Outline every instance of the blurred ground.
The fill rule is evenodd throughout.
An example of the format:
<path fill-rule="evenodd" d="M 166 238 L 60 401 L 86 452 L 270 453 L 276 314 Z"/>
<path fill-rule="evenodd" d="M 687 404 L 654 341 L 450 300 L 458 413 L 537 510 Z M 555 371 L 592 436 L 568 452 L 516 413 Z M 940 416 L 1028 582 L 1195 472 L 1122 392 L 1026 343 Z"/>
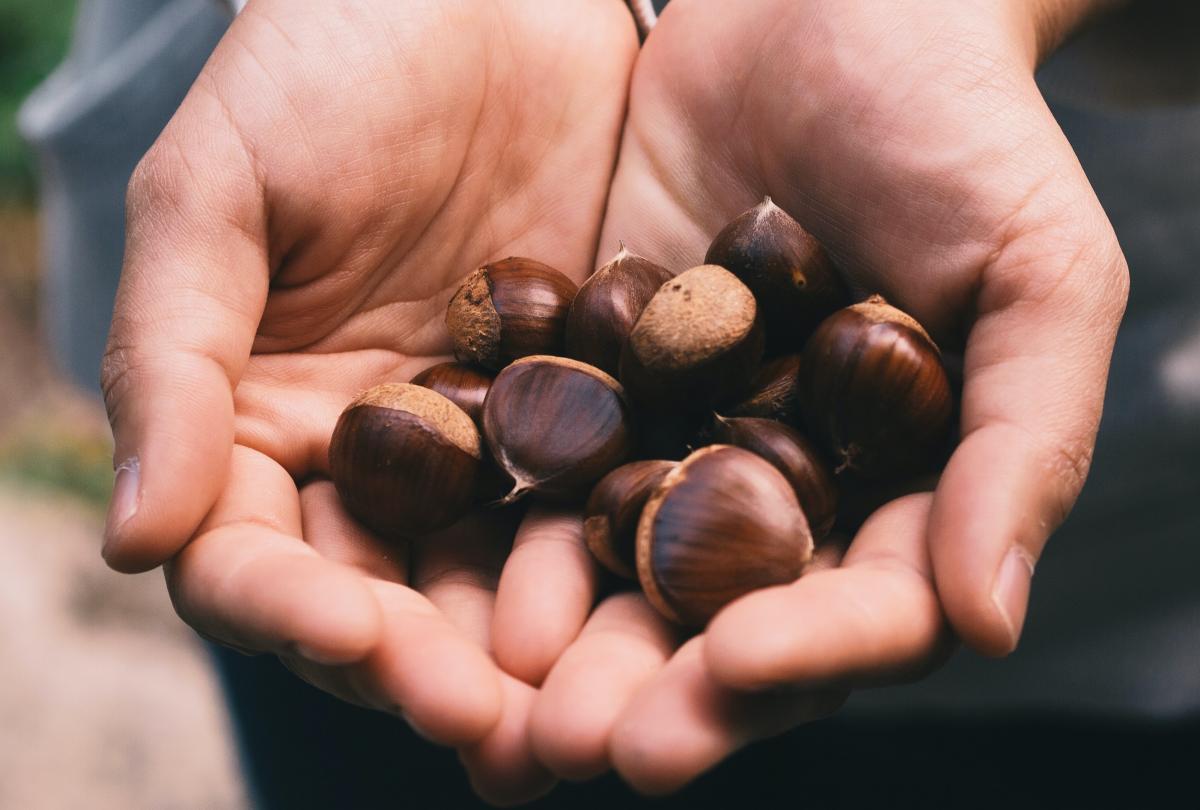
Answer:
<path fill-rule="evenodd" d="M 99 402 L 58 380 L 38 346 L 36 316 L 36 217 L 27 207 L 0 207 L 0 617 L 0 807 L 25 810 L 163 808 L 219 810 L 249 806 L 238 773 L 228 722 L 213 673 L 197 638 L 174 616 L 159 572 L 132 577 L 111 573 L 98 557 L 104 501 L 111 479 L 110 443 Z"/>

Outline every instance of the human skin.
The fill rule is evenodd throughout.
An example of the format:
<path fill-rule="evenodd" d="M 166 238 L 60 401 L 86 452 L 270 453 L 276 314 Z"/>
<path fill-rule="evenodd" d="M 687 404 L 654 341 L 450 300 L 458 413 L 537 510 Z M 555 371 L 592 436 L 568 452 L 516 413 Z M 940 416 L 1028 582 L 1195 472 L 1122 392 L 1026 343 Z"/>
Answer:
<path fill-rule="evenodd" d="M 381 381 L 403 381 L 450 353 L 442 315 L 461 278 L 483 262 L 512 254 L 535 256 L 581 281 L 592 268 L 638 40 L 627 10 L 611 0 L 556 4 L 525 0 L 393 3 L 380 1 L 300 6 L 290 0 L 252 0 L 229 30 L 176 115 L 135 173 L 128 194 L 128 249 L 102 373 L 119 471 L 106 530 L 105 559 L 119 571 L 140 571 L 162 564 L 178 614 L 206 638 L 250 652 L 274 653 L 305 680 L 350 701 L 399 714 L 435 742 L 457 746 L 478 791 L 497 802 L 545 791 L 553 780 L 530 756 L 525 729 L 533 688 L 502 672 L 488 654 L 496 576 L 515 535 L 512 516 L 474 520 L 410 544 L 382 543 L 346 517 L 328 480 L 327 444 L 338 414 L 357 392 Z M 579 518 L 535 510 L 515 537 L 518 550 L 544 549 L 544 563 L 565 572 L 554 582 L 582 596 L 593 588 L 593 575 L 574 560 L 584 552 L 556 539 Z M 584 618 L 564 616 L 568 633 Z"/>
<path fill-rule="evenodd" d="M 277 654 L 306 679 L 349 700 L 401 713 L 433 740 L 458 746 L 479 792 L 496 801 L 524 799 L 548 787 L 551 772 L 578 779 L 613 766 L 640 791 L 669 792 L 745 743 L 834 710 L 849 689 L 915 677 L 938 664 L 957 636 L 987 654 L 1005 654 L 1019 638 L 1032 562 L 1081 487 L 1097 425 L 1111 346 L 1128 287 L 1124 261 L 1106 220 L 1032 80 L 1033 65 L 1087 8 L 1081 3 L 949 2 L 841 0 L 674 1 L 639 58 L 619 165 L 611 177 L 636 41 L 620 3 L 365 4 L 303 16 L 283 0 L 253 0 L 131 185 L 127 260 L 103 374 L 120 473 L 106 533 L 105 559 L 122 571 L 165 563 L 175 607 L 200 632 L 225 644 Z M 836 545 L 803 581 L 741 599 L 686 645 L 637 596 L 615 596 L 593 610 L 595 573 L 580 544 L 578 515 L 538 511 L 520 528 L 496 586 L 513 528 L 478 518 L 394 555 L 346 518 L 325 480 L 327 439 L 342 404 L 378 380 L 403 380 L 447 352 L 440 314 L 458 279 L 482 261 L 517 252 L 551 262 L 578 279 L 618 241 L 677 270 L 698 262 L 714 232 L 767 193 L 823 240 L 857 287 L 883 293 L 923 321 L 948 348 L 965 348 L 964 439 L 935 492 L 899 498 L 871 516 L 842 558 Z M 819 614 L 821 624 L 778 619 Z"/>
<path fill-rule="evenodd" d="M 514 672 L 535 674 L 542 686 L 530 720 L 534 750 L 554 772 L 583 779 L 613 766 L 641 792 L 671 792 L 746 743 L 833 712 L 851 689 L 917 679 L 944 661 L 958 639 L 985 655 L 1005 655 L 1018 644 L 1034 566 L 1049 535 L 1068 513 L 1085 479 L 1101 411 L 1110 355 L 1127 296 L 1128 271 L 1111 227 L 1032 77 L 1037 63 L 1095 3 L 891 0 L 774 0 L 733 4 L 704 0 L 674 0 L 650 36 L 635 68 L 630 112 L 600 244 L 625 243 L 668 268 L 693 266 L 723 224 L 768 194 L 822 240 L 857 290 L 879 292 L 926 324 L 946 349 L 963 353 L 962 439 L 935 488 L 887 502 L 862 527 L 843 556 L 836 545 L 796 584 L 757 591 L 726 607 L 701 634 L 683 643 L 639 597 L 625 594 L 604 602 L 546 676 L 518 653 L 538 642 L 495 634 L 497 657 Z M 497 608 L 509 628 L 522 625 L 507 587 L 528 589 L 509 566 L 501 582 Z"/>

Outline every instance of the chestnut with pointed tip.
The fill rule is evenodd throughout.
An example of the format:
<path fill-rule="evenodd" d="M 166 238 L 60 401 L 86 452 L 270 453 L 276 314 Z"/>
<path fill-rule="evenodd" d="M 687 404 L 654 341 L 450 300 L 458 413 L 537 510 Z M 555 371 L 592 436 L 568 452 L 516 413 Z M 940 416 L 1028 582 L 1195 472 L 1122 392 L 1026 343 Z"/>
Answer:
<path fill-rule="evenodd" d="M 553 499 L 566 500 L 584 497 L 593 483 L 627 460 L 634 438 L 630 409 L 621 385 L 604 371 L 568 358 L 534 355 L 517 360 L 497 374 L 484 404 L 483 427 L 487 443 L 498 466 L 512 477 L 515 486 L 503 502 L 508 504 L 531 492 Z"/>
<path fill-rule="evenodd" d="M 532 355 L 561 353 L 568 310 L 577 289 L 573 281 L 553 267 L 527 258 L 511 257 L 480 267 L 469 275 L 451 300 L 447 309 L 446 321 L 457 361 L 498 370 L 517 358 Z"/>
<path fill-rule="evenodd" d="M 481 425 L 483 402 L 494 378 L 494 374 L 484 369 L 455 362 L 445 362 L 428 367 L 412 378 L 411 383 L 431 389 L 448 398 L 466 412 L 477 425 Z"/>
<path fill-rule="evenodd" d="M 761 307 L 767 336 L 769 353 L 797 352 L 806 337 L 824 317 L 851 300 L 840 277 L 820 243 L 767 196 L 760 204 L 738 216 L 717 234 L 707 252 L 704 262 L 723 266 L 744 282 L 753 292 Z"/>
<path fill-rule="evenodd" d="M 636 537 L 638 521 L 647 499 L 670 470 L 677 466 L 676 462 L 660 460 L 646 460 L 627 463 L 611 471 L 597 483 L 588 499 L 584 512 L 583 534 L 586 545 L 598 562 L 614 574 L 629 579 L 636 579 Z"/>
<path fill-rule="evenodd" d="M 691 268 L 662 285 L 647 305 L 628 336 L 620 361 L 620 378 L 634 402 L 649 412 L 682 417 L 686 414 L 707 413 L 717 401 L 737 397 L 746 390 L 758 367 L 763 353 L 763 336 L 757 305 L 751 291 L 730 272 L 713 264 Z"/>
<path fill-rule="evenodd" d="M 801 395 L 806 425 L 833 457 L 837 472 L 847 471 L 865 480 L 902 476 L 925 471 L 940 458 L 950 430 L 953 405 L 950 384 L 936 344 L 918 322 L 877 295 L 861 303 L 842 309 L 825 320 L 807 342 L 801 366 Z"/>
<path fill-rule="evenodd" d="M 717 415 L 712 433 L 715 442 L 739 447 L 754 453 L 769 462 L 779 470 L 791 484 L 816 540 L 822 540 L 831 530 L 837 514 L 837 490 L 832 476 L 816 447 L 795 428 L 774 420 L 750 417 L 735 417 L 727 418 Z"/>
<path fill-rule="evenodd" d="M 637 531 L 637 567 L 639 580 L 650 603 L 669 620 L 691 626 L 704 626 L 724 605 L 753 590 L 796 580 L 813 554 L 813 541 L 809 525 L 790 484 L 774 466 L 747 450 L 726 445 L 715 445 L 696 451 L 666 475 L 644 506 Z"/>
<path fill-rule="evenodd" d="M 580 287 L 571 305 L 566 324 L 566 351 L 569 356 L 594 366 L 612 375 L 617 376 L 621 350 L 630 332 L 646 305 L 662 285 L 674 277 L 670 271 L 630 251 L 621 243 L 619 252 L 607 263 L 590 276 Z"/>
<path fill-rule="evenodd" d="M 424 535 L 453 524 L 470 510 L 483 453 L 479 432 L 469 416 L 446 397 L 418 385 L 388 383 L 368 389 L 353 400 L 340 415 L 330 442 L 329 459 L 332 479 L 347 512 L 385 539 Z"/>
<path fill-rule="evenodd" d="M 778 356 L 764 363 L 750 385 L 750 393 L 738 403 L 722 410 L 723 414 L 733 417 L 751 417 L 772 419 L 794 425 L 799 425 L 801 421 L 801 411 L 799 399 L 799 371 L 802 357 L 798 354 Z"/>

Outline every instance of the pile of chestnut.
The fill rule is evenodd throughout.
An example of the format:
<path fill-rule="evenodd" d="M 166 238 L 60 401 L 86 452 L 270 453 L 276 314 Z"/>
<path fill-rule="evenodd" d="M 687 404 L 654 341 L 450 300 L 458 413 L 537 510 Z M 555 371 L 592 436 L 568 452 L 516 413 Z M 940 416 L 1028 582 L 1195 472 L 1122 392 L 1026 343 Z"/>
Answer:
<path fill-rule="evenodd" d="M 586 543 L 600 564 L 619 576 L 637 580 L 651 602 L 667 619 L 701 627 L 726 603 L 752 590 L 797 579 L 838 519 L 839 490 L 895 487 L 936 467 L 949 442 L 955 401 L 939 350 L 920 324 L 876 295 L 855 304 L 820 244 L 768 198 L 721 230 L 707 252 L 704 264 L 676 275 L 622 247 L 619 253 L 580 287 L 552 267 L 529 259 L 510 258 L 475 269 L 450 301 L 446 319 L 457 362 L 434 365 L 406 384 L 384 383 L 361 394 L 343 411 L 330 441 L 331 476 L 348 511 L 382 537 L 413 537 L 445 528 L 481 504 L 506 505 L 531 497 L 584 506 Z"/>

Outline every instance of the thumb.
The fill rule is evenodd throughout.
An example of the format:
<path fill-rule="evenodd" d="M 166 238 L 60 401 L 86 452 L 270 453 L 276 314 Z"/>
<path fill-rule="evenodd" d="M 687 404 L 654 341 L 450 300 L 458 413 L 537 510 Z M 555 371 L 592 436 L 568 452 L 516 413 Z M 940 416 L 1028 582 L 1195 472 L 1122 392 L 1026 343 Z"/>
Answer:
<path fill-rule="evenodd" d="M 234 138 L 212 137 L 212 127 L 188 123 L 223 120 L 205 112 L 206 98 L 193 92 L 164 134 L 138 166 L 128 190 L 126 256 L 101 371 L 101 385 L 114 437 L 116 478 L 106 524 L 103 556 L 112 568 L 128 572 L 150 569 L 172 556 L 187 542 L 217 497 L 227 473 L 234 436 L 232 392 L 248 359 L 268 288 L 262 194 L 247 150 Z"/>
<path fill-rule="evenodd" d="M 1116 237 L 1073 153 L 1047 112 L 1043 154 L 1049 155 L 1048 174 L 1031 192 L 983 270 L 975 300 L 977 316 L 968 336 L 964 361 L 961 440 L 938 484 L 928 530 L 936 586 L 950 622 L 966 643 L 984 654 L 1003 655 L 1015 648 L 1025 617 L 1034 566 L 1051 532 L 1066 518 L 1086 479 L 1101 414 L 1111 353 L 1128 294 L 1128 270 Z"/>

